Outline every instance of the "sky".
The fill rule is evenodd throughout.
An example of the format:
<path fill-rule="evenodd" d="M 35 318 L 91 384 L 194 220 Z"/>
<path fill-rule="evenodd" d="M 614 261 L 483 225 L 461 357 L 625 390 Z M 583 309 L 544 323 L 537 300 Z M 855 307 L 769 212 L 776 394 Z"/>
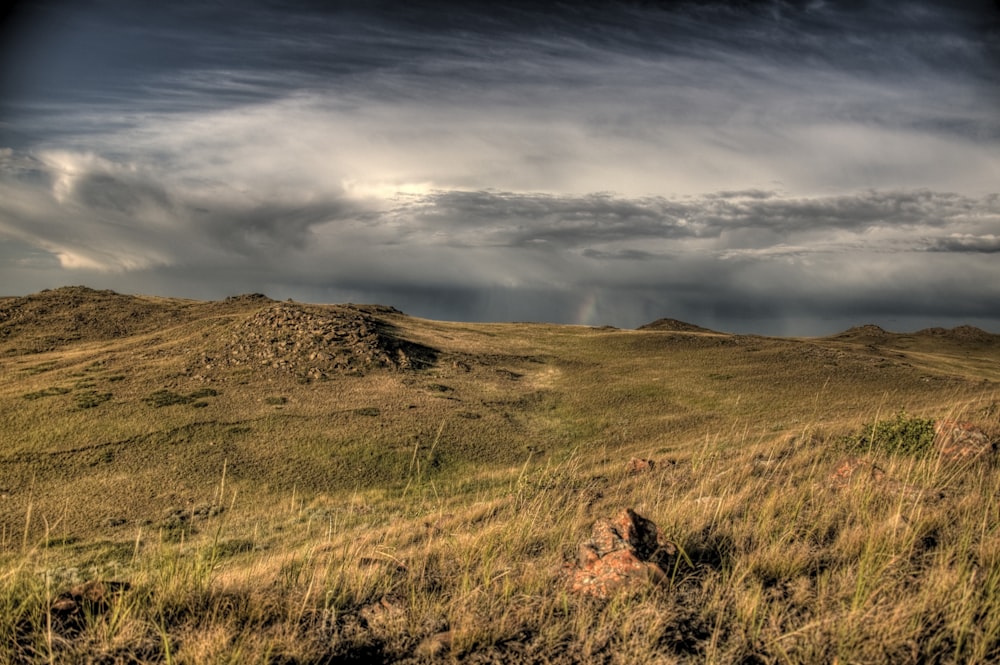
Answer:
<path fill-rule="evenodd" d="M 619 0 L 559 2 L 209 1 L 50 0 L 14 3 L 4 14 L 0 37 L 0 295 L 21 295 L 73 283 L 131 293 L 211 299 L 252 292 L 313 303 L 379 302 L 425 318 L 473 321 L 532 321 L 629 327 L 667 316 L 725 331 L 781 335 L 823 335 L 868 322 L 899 331 L 970 323 L 1000 333 L 1000 2 L 993 0 L 880 2 Z"/>

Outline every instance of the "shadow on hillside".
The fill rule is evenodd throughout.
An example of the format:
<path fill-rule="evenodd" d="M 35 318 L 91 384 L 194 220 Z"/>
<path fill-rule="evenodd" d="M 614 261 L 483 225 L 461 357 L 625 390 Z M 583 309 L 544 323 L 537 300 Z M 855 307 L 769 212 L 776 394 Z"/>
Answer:
<path fill-rule="evenodd" d="M 420 370 L 436 366 L 440 353 L 438 349 L 412 341 L 404 337 L 400 328 L 379 318 L 376 322 L 377 333 L 383 343 L 396 357 L 400 368 Z"/>

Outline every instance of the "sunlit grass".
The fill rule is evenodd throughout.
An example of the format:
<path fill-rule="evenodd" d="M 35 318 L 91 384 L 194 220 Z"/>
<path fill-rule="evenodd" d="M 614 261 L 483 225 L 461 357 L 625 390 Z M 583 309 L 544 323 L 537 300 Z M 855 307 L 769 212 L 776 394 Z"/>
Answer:
<path fill-rule="evenodd" d="M 717 335 L 595 330 L 581 327 L 450 324 L 399 318 L 394 322 L 411 338 L 439 350 L 437 365 L 417 372 L 378 371 L 306 383 L 278 373 L 242 368 L 208 371 L 201 360 L 240 314 L 227 314 L 113 342 L 88 340 L 44 353 L 3 357 L 0 385 L 0 662 L 376 662 L 439 659 L 509 662 L 989 662 L 1000 658 L 1000 479 L 991 462 L 955 465 L 935 454 L 923 437 L 933 419 L 969 420 L 995 437 L 1000 433 L 996 388 L 983 367 L 948 347 L 939 358 L 927 341 L 907 342 L 907 360 L 830 340 L 799 341 Z M 595 520 L 626 507 L 652 519 L 678 548 L 665 585 L 601 601 L 570 595 L 563 572 Z M 59 595 L 88 580 L 128 582 L 129 588 L 69 620 L 52 609 Z M 829 475 L 844 454 L 862 455 L 885 474 L 834 486 Z M 655 460 L 654 471 L 630 476 L 625 464 L 632 455 Z M 999 360 L 996 349 L 979 349 L 980 358 Z M 872 434 L 896 436 L 891 446 Z"/>

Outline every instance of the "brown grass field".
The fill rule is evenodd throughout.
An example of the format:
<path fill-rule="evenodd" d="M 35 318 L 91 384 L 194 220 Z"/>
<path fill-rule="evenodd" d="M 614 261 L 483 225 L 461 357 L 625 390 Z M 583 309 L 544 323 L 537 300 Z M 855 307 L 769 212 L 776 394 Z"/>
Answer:
<path fill-rule="evenodd" d="M 1000 336 L 966 327 L 901 334 L 864 326 L 826 338 L 795 339 L 726 334 L 669 324 L 640 331 L 543 324 L 472 324 L 421 320 L 386 307 L 308 305 L 248 295 L 214 303 L 136 296 L 71 287 L 0 300 L 0 663 L 336 663 L 359 662 L 571 663 L 983 663 L 1000 661 L 1000 477 L 992 455 L 966 463 L 949 460 L 920 439 L 921 427 L 939 418 L 973 423 L 995 442 L 1000 438 Z M 665 581 L 598 599 L 571 593 L 562 570 L 596 521 L 627 507 L 654 521 L 678 550 Z M 885 472 L 837 486 L 829 477 L 847 454 L 859 455 Z M 655 460 L 653 471 L 632 475 L 625 467 L 632 456 Z M 87 582 L 91 599 L 67 605 L 67 592 Z M 879 438 L 896 430 L 901 447 Z"/>

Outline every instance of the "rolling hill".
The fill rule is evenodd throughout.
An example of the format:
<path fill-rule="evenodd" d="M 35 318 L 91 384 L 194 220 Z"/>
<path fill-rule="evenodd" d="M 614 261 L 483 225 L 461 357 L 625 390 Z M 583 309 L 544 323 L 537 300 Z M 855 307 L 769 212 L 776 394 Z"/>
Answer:
<path fill-rule="evenodd" d="M 9 573 L 1 584 L 0 655 L 29 662 L 89 657 L 125 661 L 420 662 L 446 657 L 469 662 L 724 662 L 987 659 L 1000 653 L 998 558 L 1000 526 L 992 498 L 1000 489 L 990 464 L 944 465 L 939 457 L 913 457 L 871 447 L 862 453 L 886 482 L 857 482 L 849 492 L 830 490 L 826 478 L 854 441 L 892 415 L 912 425 L 945 419 L 972 423 L 995 441 L 1000 432 L 998 336 L 967 327 L 899 334 L 865 326 L 821 339 L 791 339 L 719 333 L 666 318 L 635 331 L 545 324 L 476 324 L 425 320 L 379 305 L 314 305 L 245 295 L 214 302 L 135 296 L 70 287 L 0 301 L 0 554 Z M 628 506 L 653 520 L 678 548 L 669 584 L 601 603 L 567 593 L 560 571 L 596 518 Z M 58 593 L 88 580 L 127 581 L 130 591 L 101 601 L 73 620 L 54 615 Z M 625 463 L 631 456 L 656 462 L 650 473 L 630 474 Z"/>

